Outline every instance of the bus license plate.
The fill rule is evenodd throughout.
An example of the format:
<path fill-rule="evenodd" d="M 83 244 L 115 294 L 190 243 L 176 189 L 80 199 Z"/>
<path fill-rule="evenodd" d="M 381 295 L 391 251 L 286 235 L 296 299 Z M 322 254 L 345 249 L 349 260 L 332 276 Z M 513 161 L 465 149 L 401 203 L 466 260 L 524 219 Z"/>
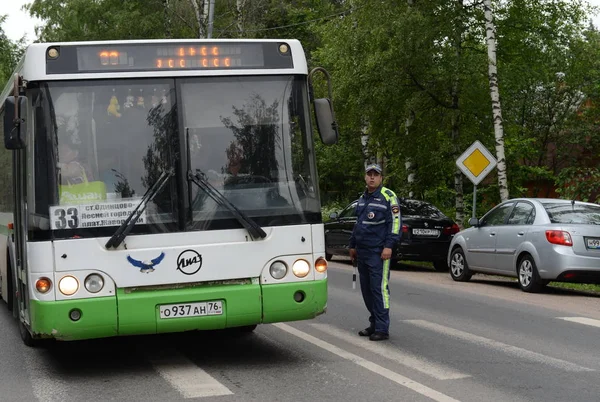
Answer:
<path fill-rule="evenodd" d="M 600 238 L 587 238 L 586 240 L 586 244 L 588 249 L 600 249 Z"/>
<path fill-rule="evenodd" d="M 180 304 L 159 305 L 161 319 L 192 317 L 218 315 L 222 315 L 223 313 L 222 301 L 211 301 L 207 302 L 187 303 Z"/>

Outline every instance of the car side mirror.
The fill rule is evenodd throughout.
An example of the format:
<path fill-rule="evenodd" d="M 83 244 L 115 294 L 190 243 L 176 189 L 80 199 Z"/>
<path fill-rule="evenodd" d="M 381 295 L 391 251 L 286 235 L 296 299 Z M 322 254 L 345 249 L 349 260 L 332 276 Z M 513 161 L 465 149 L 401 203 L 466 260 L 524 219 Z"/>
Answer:
<path fill-rule="evenodd" d="M 470 218 L 468 222 L 470 226 L 475 227 L 479 227 L 480 223 L 478 218 L 473 217 L 471 218 Z"/>
<path fill-rule="evenodd" d="M 27 98 L 23 96 L 8 96 L 4 105 L 4 141 L 6 149 L 12 150 L 16 150 L 25 148 L 27 131 L 26 117 L 27 115 Z"/>
<path fill-rule="evenodd" d="M 329 216 L 331 220 L 336 220 L 338 217 L 338 213 L 336 212 L 331 212 Z"/>

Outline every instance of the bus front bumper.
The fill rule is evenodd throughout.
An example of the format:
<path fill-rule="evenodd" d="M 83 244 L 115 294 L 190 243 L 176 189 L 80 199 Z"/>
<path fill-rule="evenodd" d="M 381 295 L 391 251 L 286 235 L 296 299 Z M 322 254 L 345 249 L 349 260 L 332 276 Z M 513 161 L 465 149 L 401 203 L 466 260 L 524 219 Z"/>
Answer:
<path fill-rule="evenodd" d="M 118 288 L 116 296 L 46 302 L 31 300 L 30 306 L 32 335 L 36 337 L 48 337 L 60 340 L 77 340 L 126 335 L 134 335 L 177 332 L 196 330 L 210 330 L 286 321 L 303 320 L 313 318 L 325 311 L 327 300 L 327 280 L 264 285 L 256 284 L 216 285 L 204 285 L 175 289 L 147 290 L 143 289 L 131 290 Z M 216 315 L 170 318 L 160 318 L 160 305 L 185 305 L 189 303 L 210 302 L 222 301 L 222 314 Z M 74 310 L 79 310 L 79 319 L 73 321 L 71 317 Z"/>

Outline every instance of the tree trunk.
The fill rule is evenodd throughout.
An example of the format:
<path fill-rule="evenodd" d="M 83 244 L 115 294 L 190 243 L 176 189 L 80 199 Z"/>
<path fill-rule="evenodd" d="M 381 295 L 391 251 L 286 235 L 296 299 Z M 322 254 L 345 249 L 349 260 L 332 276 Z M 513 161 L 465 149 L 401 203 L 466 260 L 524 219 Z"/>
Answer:
<path fill-rule="evenodd" d="M 484 6 L 486 25 L 486 31 L 489 65 L 489 82 L 493 116 L 498 177 L 499 192 L 501 201 L 505 201 L 509 198 L 504 143 L 503 122 L 499 92 L 497 70 L 496 37 L 496 31 L 491 6 L 491 0 L 484 0 Z"/>
<path fill-rule="evenodd" d="M 245 4 L 245 0 L 236 0 L 237 27 L 238 31 L 238 35 L 241 39 L 243 36 L 244 29 L 243 18 L 243 9 Z"/>
<path fill-rule="evenodd" d="M 451 119 L 451 138 L 454 145 L 454 161 L 461 155 L 459 136 L 460 138 L 460 117 L 461 113 L 460 106 L 460 68 L 462 57 L 462 34 L 464 30 L 464 26 L 461 13 L 462 13 L 464 6 L 463 0 L 457 0 L 456 4 L 458 11 L 456 29 L 454 35 L 455 65 L 454 77 L 452 83 L 451 96 L 452 100 L 451 109 L 452 114 Z M 455 221 L 462 229 L 464 222 L 464 206 L 463 177 L 462 172 L 456 167 L 454 175 L 455 205 Z"/>
<path fill-rule="evenodd" d="M 407 173 L 407 179 L 409 191 L 408 197 L 413 199 L 414 195 L 415 169 L 411 157 L 407 156 L 405 160 L 405 166 Z M 411 110 L 406 120 L 406 130 L 405 128 L 406 137 L 410 139 L 410 128 L 413 124 L 415 119 L 415 114 L 413 110 Z"/>
<path fill-rule="evenodd" d="M 198 24 L 198 38 L 204 38 L 205 34 L 204 25 L 205 17 L 207 14 L 208 0 L 190 0 L 193 7 L 196 19 L 196 23 Z M 205 12 L 201 11 L 203 1 L 204 3 L 204 11 Z"/>

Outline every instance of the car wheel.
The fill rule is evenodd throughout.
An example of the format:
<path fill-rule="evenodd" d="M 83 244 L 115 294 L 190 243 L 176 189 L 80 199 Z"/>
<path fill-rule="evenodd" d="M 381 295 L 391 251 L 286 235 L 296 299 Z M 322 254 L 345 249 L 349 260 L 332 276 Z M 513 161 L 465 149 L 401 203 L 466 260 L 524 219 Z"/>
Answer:
<path fill-rule="evenodd" d="M 449 269 L 448 268 L 447 262 L 444 260 L 436 260 L 438 261 L 433 261 L 433 266 L 435 271 L 440 272 L 448 272 Z"/>
<path fill-rule="evenodd" d="M 548 282 L 541 279 L 539 276 L 536 265 L 531 255 L 524 255 L 519 261 L 517 271 L 518 279 L 521 290 L 531 293 L 535 293 L 540 291 Z"/>
<path fill-rule="evenodd" d="M 325 257 L 326 261 L 331 261 L 333 255 L 328 253 L 325 253 Z"/>
<path fill-rule="evenodd" d="M 459 246 L 452 251 L 450 265 L 450 273 L 453 280 L 461 282 L 469 281 L 473 275 L 471 271 L 469 270 L 467 262 L 462 249 Z"/>

